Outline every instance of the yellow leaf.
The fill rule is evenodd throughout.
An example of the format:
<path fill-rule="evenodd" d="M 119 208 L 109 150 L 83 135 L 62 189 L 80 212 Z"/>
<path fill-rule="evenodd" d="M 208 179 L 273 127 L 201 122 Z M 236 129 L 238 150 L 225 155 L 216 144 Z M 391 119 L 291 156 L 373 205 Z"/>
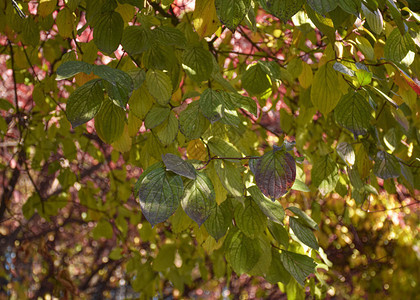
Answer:
<path fill-rule="evenodd" d="M 206 159 L 207 153 L 206 149 L 204 145 L 199 139 L 195 139 L 195 140 L 190 141 L 187 147 L 187 154 L 189 159 L 194 159 L 203 161 Z"/>
<path fill-rule="evenodd" d="M 207 174 L 213 184 L 214 189 L 215 193 L 215 199 L 218 205 L 219 205 L 226 200 L 228 194 L 226 189 L 223 186 L 216 171 L 214 166 L 214 162 L 212 162 L 206 167 Z"/>
<path fill-rule="evenodd" d="M 129 134 L 128 126 L 126 125 L 125 124 L 123 134 L 111 145 L 115 148 L 114 149 L 120 152 L 125 152 L 130 151 L 132 144 L 132 140 Z"/>
<path fill-rule="evenodd" d="M 75 80 L 77 85 L 80 86 L 84 85 L 84 84 L 93 79 L 95 79 L 99 77 L 93 74 L 94 73 L 88 74 L 86 74 L 82 72 L 75 75 Z"/>
<path fill-rule="evenodd" d="M 137 118 L 131 111 L 129 111 L 128 118 L 128 132 L 130 137 L 133 137 L 137 135 L 142 124 L 143 123 L 141 119 Z"/>
<path fill-rule="evenodd" d="M 38 6 L 38 13 L 41 17 L 45 17 L 51 14 L 56 9 L 57 1 L 58 0 L 40 0 L 40 2 Z"/>
<path fill-rule="evenodd" d="M 64 38 L 68 38 L 72 37 L 73 30 L 74 24 L 74 17 L 70 10 L 67 8 L 63 8 L 58 14 L 56 19 L 56 23 L 58 28 L 58 33 Z"/>
<path fill-rule="evenodd" d="M 136 11 L 134 6 L 129 4 L 121 4 L 119 3 L 117 8 L 114 10 L 119 13 L 123 19 L 125 23 L 132 21 L 135 15 Z"/>
<path fill-rule="evenodd" d="M 307 63 L 303 63 L 302 65 L 302 69 L 303 68 L 301 73 L 298 77 L 299 82 L 301 86 L 305 89 L 309 88 L 312 84 L 313 80 L 313 76 L 312 69 Z"/>
<path fill-rule="evenodd" d="M 193 23 L 197 33 L 202 38 L 207 36 L 211 36 L 219 27 L 220 23 L 217 17 L 215 5 L 213 0 L 197 0 L 195 5 L 195 9 L 193 15 Z"/>
<path fill-rule="evenodd" d="M 315 74 L 312 86 L 311 93 L 311 98 L 312 102 L 317 109 L 325 115 L 332 111 L 338 103 L 342 94 L 340 87 L 340 82 L 338 76 L 336 72 L 333 68 L 331 63 L 326 63 L 325 65 L 321 66 Z"/>

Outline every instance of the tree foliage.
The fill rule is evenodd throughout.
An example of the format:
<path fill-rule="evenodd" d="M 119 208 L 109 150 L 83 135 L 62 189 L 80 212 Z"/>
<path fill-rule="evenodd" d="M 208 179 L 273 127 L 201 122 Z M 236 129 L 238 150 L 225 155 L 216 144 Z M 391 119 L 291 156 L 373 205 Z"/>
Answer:
<path fill-rule="evenodd" d="M 197 0 L 189 6 L 182 6 L 183 1 L 89 0 L 68 0 L 12 1 L 0 0 L 1 63 L 6 64 L 12 85 L 0 100 L 0 136 L 5 148 L 0 160 L 4 186 L 0 212 L 1 222 L 7 224 L 1 247 L 10 254 L 39 234 L 49 235 L 37 245 L 47 274 L 37 273 L 36 287 L 30 296 L 103 293 L 115 271 L 140 296 L 146 298 L 164 294 L 165 281 L 181 294 L 185 294 L 198 278 L 229 278 L 232 273 L 259 276 L 293 296 L 301 297 L 306 284 L 314 297 L 323 298 L 328 287 L 324 275 L 332 266 L 323 249 L 328 247 L 321 224 L 331 217 L 324 210 L 322 219 L 320 204 L 340 197 L 346 205 L 333 219 L 352 229 L 357 250 L 362 252 L 349 212 L 364 209 L 373 201 L 381 203 L 383 195 L 404 194 L 409 202 L 418 196 L 420 181 L 420 131 L 419 127 L 420 27 L 419 5 L 414 1 L 370 0 L 234 0 Z M 66 265 L 87 263 L 77 255 L 99 244 L 108 251 L 91 260 L 102 263 L 82 280 Z M 47 234 L 67 225 L 76 228 L 77 238 L 64 256 L 58 254 L 66 243 L 53 244 L 57 236 Z M 19 234 L 31 224 L 41 224 L 34 232 Z M 91 283 L 96 273 L 103 277 L 102 286 Z M 2 275 L 12 283 L 14 274 L 10 268 Z M 24 202 L 23 206 L 11 201 L 13 194 Z"/>

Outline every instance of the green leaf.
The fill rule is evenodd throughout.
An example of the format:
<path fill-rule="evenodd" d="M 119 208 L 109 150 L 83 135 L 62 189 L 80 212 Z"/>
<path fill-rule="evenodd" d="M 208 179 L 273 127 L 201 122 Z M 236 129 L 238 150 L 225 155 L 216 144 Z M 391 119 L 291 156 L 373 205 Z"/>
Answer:
<path fill-rule="evenodd" d="M 334 25 L 332 19 L 313 10 L 310 6 L 306 5 L 305 6 L 306 12 L 310 19 L 313 23 L 322 33 L 326 35 L 331 42 L 335 42 L 335 31 Z"/>
<path fill-rule="evenodd" d="M 368 60 L 375 60 L 375 53 L 373 48 L 369 41 L 365 38 L 361 36 L 356 36 L 355 41 L 357 45 L 357 46 L 366 58 Z"/>
<path fill-rule="evenodd" d="M 279 202 L 275 201 L 274 202 L 262 194 L 262 193 L 258 188 L 257 186 L 252 186 L 248 188 L 248 191 L 261 210 L 268 218 L 274 222 L 278 223 L 282 223 L 284 219 L 285 215 L 285 212 L 282 206 Z"/>
<path fill-rule="evenodd" d="M 304 282 L 307 276 L 315 272 L 316 264 L 313 259 L 307 256 L 287 251 L 283 250 L 280 255 L 283 265 L 288 272 L 292 275 L 301 286 L 304 286 Z"/>
<path fill-rule="evenodd" d="M 66 114 L 68 119 L 74 128 L 87 122 L 93 118 L 99 111 L 101 107 L 102 103 L 104 99 L 104 94 L 102 88 L 102 80 L 95 79 L 86 83 L 77 89 L 69 96 L 66 107 Z"/>
<path fill-rule="evenodd" d="M 272 84 L 269 75 L 270 71 L 265 65 L 258 63 L 249 66 L 245 72 L 242 76 L 242 84 L 244 89 L 251 95 L 259 95 L 268 93 L 271 89 Z"/>
<path fill-rule="evenodd" d="M 356 71 L 356 76 L 359 86 L 359 87 L 367 85 L 371 83 L 373 74 L 371 72 L 361 69 L 360 69 Z"/>
<path fill-rule="evenodd" d="M 228 228 L 232 223 L 232 213 L 229 200 L 227 200 L 218 205 L 216 205 L 205 222 L 204 221 L 204 225 L 208 233 L 217 241 L 226 234 Z"/>
<path fill-rule="evenodd" d="M 172 91 L 172 84 L 171 80 L 169 76 L 163 72 L 159 70 L 148 70 L 146 74 L 146 82 L 148 90 L 153 97 L 155 98 L 157 103 L 163 106 L 169 103 L 171 99 Z"/>
<path fill-rule="evenodd" d="M 340 99 L 341 93 L 339 88 L 339 83 L 337 75 L 332 65 L 328 63 L 326 63 L 318 69 L 318 70 L 315 74 L 311 90 L 311 99 L 313 104 L 319 111 L 325 115 L 332 111 L 338 103 Z"/>
<path fill-rule="evenodd" d="M 104 141 L 109 144 L 115 141 L 122 135 L 126 121 L 125 115 L 125 111 L 120 107 L 113 104 L 113 102 L 106 100 L 103 104 L 98 114 L 95 118 L 95 129 L 99 137 Z"/>
<path fill-rule="evenodd" d="M 173 27 L 165 26 L 160 26 L 155 28 L 152 32 L 153 34 L 153 38 L 157 40 L 160 43 L 167 46 L 175 46 L 179 48 L 185 48 L 186 43 L 186 39 L 183 33 L 179 30 Z"/>
<path fill-rule="evenodd" d="M 371 111 L 372 113 L 372 109 L 368 102 L 360 93 L 352 91 L 343 96 L 339 102 L 336 108 L 334 113 L 336 122 L 341 126 L 347 129 L 352 132 L 355 136 L 362 135 L 367 135 L 368 130 L 371 126 L 370 122 L 372 118 Z"/>
<path fill-rule="evenodd" d="M 200 108 L 203 114 L 212 124 L 217 121 L 221 119 L 224 115 L 224 105 L 223 94 L 219 91 L 208 88 L 202 94 L 199 100 Z"/>
<path fill-rule="evenodd" d="M 184 69 L 188 76 L 195 81 L 199 83 L 208 80 L 211 76 L 213 69 L 213 58 L 211 53 L 203 48 L 199 47 L 190 47 L 192 48 L 187 48 L 184 52 L 182 59 L 182 65 Z"/>
<path fill-rule="evenodd" d="M 0 109 L 3 110 L 7 111 L 11 109 L 14 109 L 14 107 L 8 100 L 1 98 L 0 99 Z"/>
<path fill-rule="evenodd" d="M 416 46 L 411 36 L 408 32 L 403 35 L 401 35 L 400 31 L 396 27 L 388 37 L 385 44 L 384 48 L 384 52 L 385 58 L 395 63 L 399 63 L 408 66 L 412 64 L 414 60 L 416 51 Z"/>
<path fill-rule="evenodd" d="M 269 12 L 276 17 L 280 19 L 285 23 L 293 17 L 302 7 L 305 2 L 304 0 L 291 1 L 285 0 L 268 0 L 267 3 L 268 12 Z"/>
<path fill-rule="evenodd" d="M 324 196 L 329 193 L 333 191 L 339 179 L 338 168 L 335 162 L 327 155 L 325 155 L 315 161 L 312 168 L 311 172 L 311 176 L 313 185 L 319 189 L 320 193 Z"/>
<path fill-rule="evenodd" d="M 116 104 L 125 109 L 127 103 L 130 97 L 131 93 L 133 89 L 133 82 L 130 75 L 123 71 L 110 67 L 106 65 L 95 65 L 92 69 L 93 73 L 98 76 L 105 80 L 110 84 L 104 84 L 107 91 L 108 95 L 111 99 L 115 100 Z"/>
<path fill-rule="evenodd" d="M 361 7 L 363 13 L 366 18 L 367 23 L 372 31 L 378 35 L 382 34 L 383 26 L 383 19 L 381 11 L 378 8 L 374 11 L 372 11 L 368 8 L 362 2 Z"/>
<path fill-rule="evenodd" d="M 289 224 L 294 233 L 299 240 L 306 245 L 318 251 L 319 247 L 319 246 L 315 236 L 311 229 L 300 223 L 297 218 L 291 217 L 289 219 Z"/>
<path fill-rule="evenodd" d="M 376 176 L 385 180 L 391 178 L 397 178 L 400 176 L 401 170 L 400 166 L 397 159 L 396 160 L 395 156 L 384 151 L 378 151 L 376 155 L 375 162 L 375 164 L 373 168 L 373 171 Z"/>
<path fill-rule="evenodd" d="M 235 31 L 237 26 L 241 23 L 251 6 L 251 0 L 215 0 L 216 13 L 221 23 L 223 24 L 232 31 Z"/>
<path fill-rule="evenodd" d="M 227 191 L 235 197 L 239 197 L 243 196 L 244 190 L 244 185 L 241 172 L 237 167 L 237 166 L 232 163 L 228 161 L 220 160 L 215 160 L 215 168 L 220 181 Z"/>
<path fill-rule="evenodd" d="M 216 155 L 220 157 L 233 158 L 241 158 L 242 156 L 240 151 L 231 143 L 219 137 L 215 136 L 209 140 L 207 144 L 211 152 Z M 237 162 L 237 160 L 229 160 L 232 162 Z"/>
<path fill-rule="evenodd" d="M 138 118 L 142 120 L 144 120 L 147 114 L 153 106 L 154 102 L 154 100 L 153 96 L 149 93 L 147 88 L 145 84 L 143 84 L 140 88 L 136 89 L 132 94 L 128 102 L 130 111 L 131 112 Z"/>
<path fill-rule="evenodd" d="M 276 223 L 271 220 L 268 220 L 268 228 L 271 234 L 277 242 L 278 242 L 282 245 L 287 249 L 289 244 L 289 234 L 282 224 Z"/>
<path fill-rule="evenodd" d="M 136 55 L 142 53 L 150 48 L 150 38 L 151 34 L 149 29 L 147 29 L 143 26 L 139 26 L 129 26 L 124 29 L 121 43 L 125 51 L 131 55 Z"/>
<path fill-rule="evenodd" d="M 196 170 L 192 164 L 184 160 L 178 156 L 170 153 L 168 153 L 161 157 L 166 167 L 166 171 L 171 171 L 181 176 L 194 180 L 196 179 Z"/>
<path fill-rule="evenodd" d="M 307 2 L 311 7 L 313 10 L 322 15 L 324 15 L 329 12 L 333 10 L 337 7 L 338 3 L 338 1 L 334 0 L 307 0 Z"/>
<path fill-rule="evenodd" d="M 163 123 L 166 119 L 167 120 L 170 114 L 171 110 L 169 107 L 163 107 L 155 105 L 150 110 L 146 116 L 145 121 L 144 123 L 146 128 L 151 129 L 152 129 Z"/>
<path fill-rule="evenodd" d="M 271 247 L 269 239 L 264 235 L 260 235 L 256 238 L 256 242 L 258 243 L 260 255 L 259 259 L 255 266 L 249 271 L 248 272 L 249 275 L 256 276 L 265 276 L 269 269 L 270 268 L 272 259 L 271 252 L 272 247 Z"/>
<path fill-rule="evenodd" d="M 246 110 L 255 116 L 257 116 L 258 112 L 258 108 L 256 102 L 256 101 L 249 97 L 247 97 L 234 93 L 228 93 L 234 106 L 238 108 L 244 109 Z"/>
<path fill-rule="evenodd" d="M 293 206 L 291 206 L 287 208 L 287 209 L 294 213 L 298 217 L 301 222 L 310 228 L 314 229 L 315 230 L 319 230 L 319 227 L 317 223 L 305 213 L 297 207 Z"/>
<path fill-rule="evenodd" d="M 180 127 L 181 132 L 185 135 L 186 138 L 191 140 L 200 138 L 201 136 L 206 130 L 209 127 L 210 123 L 206 117 L 204 117 L 200 110 L 199 104 L 198 100 L 190 103 L 186 109 L 180 113 L 179 117 Z"/>
<path fill-rule="evenodd" d="M 265 279 L 272 284 L 277 284 L 275 283 L 281 282 L 286 285 L 287 285 L 291 278 L 291 277 L 290 273 L 286 270 L 283 264 L 281 259 L 281 255 L 279 251 L 273 248 L 271 250 L 271 254 L 272 258 L 270 267 L 268 271 Z"/>
<path fill-rule="evenodd" d="M 243 233 L 239 230 L 235 229 L 236 230 L 231 229 L 225 241 L 225 251 L 226 259 L 232 267 L 233 270 L 239 275 L 247 272 L 251 270 L 257 263 L 261 255 L 260 248 L 256 240 L 248 237 Z"/>
<path fill-rule="evenodd" d="M 90 74 L 92 71 L 93 67 L 94 66 L 82 61 L 66 61 L 59 66 L 56 71 L 57 75 L 56 80 L 60 80 L 65 79 L 72 77 L 81 72 L 85 73 L 86 74 Z"/>
<path fill-rule="evenodd" d="M 305 192 L 310 192 L 310 190 L 308 186 L 302 181 L 298 179 L 295 179 L 295 181 L 292 187 L 290 188 L 293 190 Z"/>
<path fill-rule="evenodd" d="M 153 226 L 161 222 L 165 221 L 175 212 L 179 205 L 183 192 L 183 185 L 182 178 L 175 174 L 168 172 L 167 173 L 163 167 L 156 167 L 145 175 L 139 184 L 139 190 L 140 206 L 143 213 L 146 218 L 151 224 Z"/>
<path fill-rule="evenodd" d="M 174 112 L 171 112 L 168 117 L 164 122 L 153 129 L 153 132 L 155 132 L 157 137 L 162 144 L 162 145 L 167 146 L 172 145 L 177 136 L 179 129 L 179 124 L 178 120 L 175 115 Z"/>
<path fill-rule="evenodd" d="M 158 272 L 163 272 L 174 265 L 175 256 L 176 252 L 176 248 L 175 244 L 164 244 L 159 250 L 159 251 L 156 257 L 153 261 L 153 265 L 152 266 L 153 270 L 157 271 Z"/>
<path fill-rule="evenodd" d="M 109 54 L 115 51 L 118 47 L 120 43 L 122 36 L 124 28 L 124 22 L 121 16 L 118 12 L 112 11 L 108 11 L 101 14 L 96 23 L 94 29 L 93 38 L 94 36 L 94 42 L 100 51 L 106 54 Z"/>
<path fill-rule="evenodd" d="M 34 47 L 36 47 L 38 44 L 40 40 L 40 36 L 39 23 L 34 21 L 33 17 L 29 16 L 23 20 L 24 26 L 23 25 L 22 39 L 25 44 L 28 44 Z"/>
<path fill-rule="evenodd" d="M 252 238 L 256 237 L 262 233 L 266 227 L 267 221 L 267 217 L 263 213 L 257 204 L 249 197 L 247 197 L 244 202 L 244 204 L 239 203 L 236 207 L 234 212 L 234 216 L 235 220 L 237 226 L 243 233 Z"/>
<path fill-rule="evenodd" d="M 195 180 L 189 180 L 185 185 L 185 191 L 183 196 L 181 200 L 181 204 L 184 210 L 188 216 L 192 219 L 200 226 L 203 224 L 210 215 L 216 204 L 215 199 L 215 193 L 213 185 L 211 181 L 205 173 L 199 172 Z"/>
<path fill-rule="evenodd" d="M 257 185 L 263 193 L 263 194 L 272 199 L 276 199 L 286 194 L 292 186 L 296 177 L 296 164 L 294 159 L 290 154 L 283 150 L 275 150 L 268 152 L 258 159 L 255 166 L 255 178 Z"/>
<path fill-rule="evenodd" d="M 111 239 L 113 236 L 113 230 L 112 226 L 107 220 L 103 219 L 101 219 L 96 225 L 94 229 L 92 230 L 92 234 L 94 239 L 98 239 L 102 237 L 106 238 L 107 239 Z"/>
<path fill-rule="evenodd" d="M 361 9 L 361 0 L 338 0 L 338 6 L 343 9 L 347 13 L 355 15 L 357 18 L 359 15 L 359 13 Z"/>

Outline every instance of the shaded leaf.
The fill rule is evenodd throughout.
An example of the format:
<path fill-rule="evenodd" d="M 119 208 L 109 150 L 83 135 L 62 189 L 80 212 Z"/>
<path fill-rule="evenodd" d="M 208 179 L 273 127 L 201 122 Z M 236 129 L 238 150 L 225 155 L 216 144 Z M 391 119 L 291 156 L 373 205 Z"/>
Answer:
<path fill-rule="evenodd" d="M 304 0 L 291 1 L 283 0 L 268 0 L 267 3 L 267 7 L 269 12 L 276 17 L 280 19 L 285 23 L 300 10 L 305 2 Z"/>
<path fill-rule="evenodd" d="M 203 114 L 212 124 L 217 121 L 221 119 L 224 115 L 224 105 L 223 94 L 219 91 L 208 88 L 202 94 L 199 100 L 200 109 Z"/>
<path fill-rule="evenodd" d="M 297 207 L 293 206 L 291 206 L 287 208 L 287 209 L 294 213 L 297 217 L 298 216 L 300 221 L 307 226 L 315 230 L 319 230 L 319 227 L 317 223 L 305 213 Z"/>
<path fill-rule="evenodd" d="M 391 178 L 398 178 L 400 175 L 400 167 L 397 159 L 393 155 L 388 153 L 384 151 L 378 151 L 376 155 L 375 162 L 373 169 L 373 171 L 376 176 L 385 180 Z"/>
<path fill-rule="evenodd" d="M 185 185 L 185 189 L 184 194 L 181 200 L 181 204 L 184 210 L 188 216 L 193 219 L 200 227 L 210 215 L 216 204 L 215 199 L 215 194 L 212 182 L 210 180 L 207 175 L 202 172 L 199 172 L 195 180 L 189 180 Z"/>
<path fill-rule="evenodd" d="M 169 117 L 171 110 L 169 107 L 163 107 L 155 105 L 150 110 L 147 114 L 145 120 L 144 125 L 145 123 L 146 128 L 151 129 L 155 128 L 161 124 Z"/>
<path fill-rule="evenodd" d="M 263 213 L 255 201 L 253 201 L 251 197 L 247 197 L 244 202 L 244 204 L 239 203 L 236 207 L 234 213 L 235 220 L 236 224 L 241 231 L 248 236 L 252 238 L 256 237 L 263 232 L 266 227 L 267 217 Z"/>
<path fill-rule="evenodd" d="M 127 26 L 123 32 L 121 43 L 125 51 L 131 55 L 135 55 L 140 54 L 149 49 L 150 45 L 149 41 L 151 34 L 149 29 L 145 29 L 144 26 Z"/>
<path fill-rule="evenodd" d="M 107 143 L 112 143 L 117 140 L 123 133 L 126 120 L 124 111 L 121 107 L 117 106 L 112 102 L 108 100 L 105 100 L 100 110 L 95 118 L 95 129 L 98 135 L 101 139 Z"/>
<path fill-rule="evenodd" d="M 95 25 L 93 34 L 94 42 L 100 51 L 104 52 L 105 54 L 109 54 L 115 51 L 118 47 L 120 43 L 123 34 L 124 26 L 124 22 L 120 14 L 114 11 L 108 11 L 100 15 Z"/>
<path fill-rule="evenodd" d="M 296 165 L 293 157 L 285 151 L 281 150 L 273 150 L 265 154 L 259 159 L 257 161 L 255 168 L 255 178 L 257 185 L 263 193 L 263 194 L 272 199 L 276 199 L 282 196 L 288 192 L 294 183 L 296 176 Z"/>
<path fill-rule="evenodd" d="M 92 73 L 93 66 L 85 62 L 81 61 L 66 61 L 59 66 L 56 71 L 57 75 L 56 80 L 60 80 L 65 79 L 72 77 L 81 72 L 88 74 Z"/>
<path fill-rule="evenodd" d="M 277 284 L 275 283 L 281 282 L 286 285 L 290 280 L 291 276 L 290 274 L 285 268 L 283 264 L 281 259 L 281 255 L 279 251 L 273 248 L 271 250 L 272 261 L 270 267 L 268 271 L 265 279 L 272 284 Z"/>
<path fill-rule="evenodd" d="M 209 127 L 210 123 L 206 117 L 204 117 L 200 110 L 199 104 L 198 100 L 190 103 L 186 109 L 180 113 L 179 117 L 180 127 L 181 132 L 185 135 L 185 137 L 191 140 L 200 138 L 207 128 Z"/>
<path fill-rule="evenodd" d="M 185 71 L 192 80 L 199 82 L 205 81 L 209 79 L 212 73 L 213 69 L 213 58 L 210 52 L 200 47 L 193 47 L 185 50 L 182 59 L 182 65 Z"/>
<path fill-rule="evenodd" d="M 249 94 L 254 95 L 259 95 L 267 93 L 271 88 L 271 82 L 270 78 L 268 74 L 270 73 L 269 69 L 265 66 L 259 63 L 257 63 L 252 65 L 248 66 L 247 70 L 243 73 L 241 81 L 244 89 L 246 89 Z"/>
<path fill-rule="evenodd" d="M 268 220 L 268 223 L 267 223 L 269 231 L 276 241 L 282 245 L 287 249 L 289 244 L 289 234 L 282 224 L 276 223 L 271 220 Z"/>
<path fill-rule="evenodd" d="M 311 7 L 312 9 L 322 15 L 324 15 L 329 12 L 333 10 L 337 7 L 338 3 L 338 1 L 334 0 L 307 0 L 307 2 Z"/>
<path fill-rule="evenodd" d="M 372 109 L 368 102 L 360 93 L 351 91 L 343 96 L 335 109 L 335 119 L 338 124 L 352 132 L 355 136 L 359 135 L 363 135 L 367 134 L 368 130 L 371 126 L 370 121 L 372 118 L 371 113 Z"/>
<path fill-rule="evenodd" d="M 252 186 L 248 188 L 248 191 L 261 210 L 268 218 L 274 222 L 278 223 L 282 223 L 284 219 L 285 215 L 285 212 L 282 206 L 279 202 L 275 201 L 274 202 L 262 194 L 262 193 L 258 188 L 257 186 Z"/>
<path fill-rule="evenodd" d="M 304 282 L 307 276 L 315 272 L 316 264 L 313 259 L 307 256 L 287 251 L 283 250 L 280 255 L 283 265 L 288 272 L 292 275 L 301 286 L 304 286 Z"/>
<path fill-rule="evenodd" d="M 339 179 L 338 173 L 338 169 L 336 163 L 327 155 L 325 155 L 315 161 L 312 168 L 311 172 L 311 176 L 313 185 L 319 189 L 320 193 L 324 196 L 329 193 L 333 191 Z"/>
<path fill-rule="evenodd" d="M 210 214 L 208 218 L 204 223 L 204 225 L 207 231 L 216 241 L 225 235 L 229 226 L 232 225 L 232 219 L 233 215 L 231 209 L 230 204 L 228 200 L 227 200 L 218 205 L 216 205 Z"/>
<path fill-rule="evenodd" d="M 311 229 L 300 223 L 297 218 L 291 217 L 289 219 L 289 224 L 294 233 L 299 240 L 306 245 L 318 251 L 319 247 L 319 246 L 315 236 Z"/>
<path fill-rule="evenodd" d="M 161 222 L 165 221 L 175 212 L 179 205 L 183 192 L 183 185 L 182 178 L 175 174 L 167 172 L 163 167 L 156 167 L 145 174 L 139 184 L 139 190 L 140 206 L 145 217 L 153 226 Z"/>
<path fill-rule="evenodd" d="M 228 28 L 232 31 L 235 31 L 237 26 L 241 23 L 251 6 L 251 0 L 215 0 L 216 13 L 220 21 Z"/>
<path fill-rule="evenodd" d="M 190 163 L 184 160 L 178 156 L 170 153 L 168 153 L 161 157 L 166 167 L 166 171 L 171 171 L 177 174 L 193 180 L 196 179 L 196 171 L 193 165 Z"/>
<path fill-rule="evenodd" d="M 66 114 L 68 119 L 74 128 L 87 122 L 93 118 L 99 111 L 101 107 L 104 97 L 103 88 L 101 80 L 96 79 L 90 81 L 78 88 L 69 96 L 66 107 Z"/>
<path fill-rule="evenodd" d="M 153 97 L 155 98 L 157 103 L 163 106 L 169 103 L 171 99 L 172 91 L 172 83 L 170 77 L 165 73 L 159 70 L 149 70 L 146 74 L 146 81 L 148 90 Z"/>
<path fill-rule="evenodd" d="M 255 240 L 248 237 L 243 233 L 239 230 L 235 229 L 236 230 L 231 229 L 225 241 L 225 253 L 226 259 L 232 267 L 233 270 L 239 275 L 247 272 L 251 270 L 257 263 L 261 254 L 260 249 L 258 244 Z"/>

